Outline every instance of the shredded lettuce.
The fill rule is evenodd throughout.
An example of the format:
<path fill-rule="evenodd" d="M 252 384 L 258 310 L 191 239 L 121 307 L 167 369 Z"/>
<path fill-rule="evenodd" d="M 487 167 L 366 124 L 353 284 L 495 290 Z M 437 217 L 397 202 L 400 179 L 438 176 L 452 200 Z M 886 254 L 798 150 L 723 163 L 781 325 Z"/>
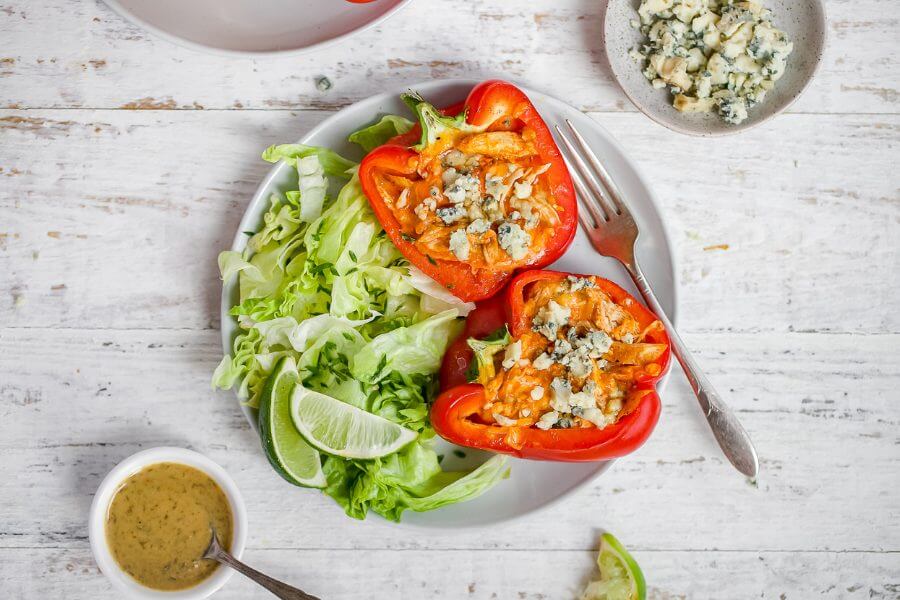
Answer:
<path fill-rule="evenodd" d="M 475 307 L 474 302 L 465 302 L 456 297 L 445 288 L 416 267 L 410 264 L 408 281 L 411 286 L 423 294 L 422 301 L 424 310 L 431 310 L 438 312 L 451 308 L 457 309 L 460 316 L 467 316 Z"/>
<path fill-rule="evenodd" d="M 346 460 L 342 461 L 329 460 L 323 467 L 328 481 L 326 492 L 340 504 L 348 515 L 357 518 L 365 518 L 368 508 L 391 520 L 399 520 L 403 510 L 427 511 L 475 498 L 508 474 L 505 457 L 496 455 L 469 473 L 442 471 L 435 453 L 426 443 L 414 442 L 399 452 L 380 459 L 369 461 Z"/>
<path fill-rule="evenodd" d="M 352 360 L 351 373 L 360 380 L 377 380 L 391 372 L 407 375 L 418 373 L 430 374 L 436 372 L 449 342 L 460 333 L 457 320 L 458 312 L 454 309 L 450 309 L 407 327 L 400 327 L 379 335 L 359 350 Z"/>
<path fill-rule="evenodd" d="M 290 165 L 296 167 L 299 159 L 311 156 L 317 156 L 326 174 L 330 176 L 347 178 L 347 172 L 357 166 L 354 162 L 346 159 L 329 149 L 321 147 L 298 144 L 272 145 L 262 153 L 262 159 L 273 164 L 283 160 Z"/>
<path fill-rule="evenodd" d="M 296 188 L 272 196 L 260 229 L 249 238 L 245 252 L 225 251 L 218 258 L 223 281 L 238 279 L 239 297 L 230 314 L 236 318 L 240 328 L 229 355 L 224 357 L 213 375 L 213 386 L 234 390 L 249 407 L 257 408 L 265 383 L 280 357 L 294 357 L 303 385 L 393 421 L 420 433 L 418 441 L 390 456 L 365 461 L 326 456 L 323 468 L 329 480 L 325 492 L 336 500 L 350 516 L 363 519 L 370 510 L 397 521 L 404 510 L 425 511 L 478 496 L 509 474 L 502 458 L 492 459 L 470 472 L 444 472 L 433 447 L 434 433 L 428 419 L 428 408 L 437 391 L 436 373 L 448 344 L 461 332 L 461 317 L 472 308 L 411 267 L 386 236 L 364 196 L 352 162 L 327 149 L 295 144 L 268 147 L 262 157 L 269 162 L 283 160 L 297 170 Z M 367 150 L 412 127 L 404 118 L 389 116 L 350 137 Z M 329 176 L 345 182 L 336 197 L 329 197 Z"/>
<path fill-rule="evenodd" d="M 369 152 L 375 148 L 386 143 L 390 139 L 398 135 L 406 133 L 411 130 L 414 124 L 410 120 L 394 115 L 386 115 L 376 123 L 370 126 L 359 130 L 349 136 L 349 141 L 360 145 L 365 152 Z"/>

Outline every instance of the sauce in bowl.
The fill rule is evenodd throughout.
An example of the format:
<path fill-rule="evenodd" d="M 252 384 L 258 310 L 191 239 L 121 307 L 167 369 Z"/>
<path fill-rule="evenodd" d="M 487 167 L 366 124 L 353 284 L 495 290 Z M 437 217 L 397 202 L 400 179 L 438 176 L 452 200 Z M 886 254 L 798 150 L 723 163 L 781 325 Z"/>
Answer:
<path fill-rule="evenodd" d="M 179 590 L 193 587 L 210 576 L 218 566 L 216 562 L 200 558 L 210 542 L 212 525 L 223 548 L 230 549 L 233 535 L 233 519 L 231 507 L 224 492 L 209 475 L 193 467 L 173 462 L 163 462 L 150 465 L 133 474 L 118 487 L 108 508 L 105 525 L 107 544 L 118 565 L 141 585 L 158 590 Z"/>

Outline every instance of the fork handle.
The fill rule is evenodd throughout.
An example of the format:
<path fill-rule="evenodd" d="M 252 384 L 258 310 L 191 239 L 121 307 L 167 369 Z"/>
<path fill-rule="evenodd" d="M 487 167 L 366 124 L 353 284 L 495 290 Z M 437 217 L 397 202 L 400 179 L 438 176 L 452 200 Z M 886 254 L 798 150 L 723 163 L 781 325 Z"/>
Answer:
<path fill-rule="evenodd" d="M 759 468 L 757 454 L 750 437 L 733 412 L 721 398 L 696 362 L 673 325 L 668 318 L 636 261 L 631 265 L 625 264 L 626 269 L 649 307 L 658 317 L 663 324 L 670 339 L 672 352 L 682 367 L 721 449 L 730 462 L 739 472 L 752 479 L 756 478 Z"/>

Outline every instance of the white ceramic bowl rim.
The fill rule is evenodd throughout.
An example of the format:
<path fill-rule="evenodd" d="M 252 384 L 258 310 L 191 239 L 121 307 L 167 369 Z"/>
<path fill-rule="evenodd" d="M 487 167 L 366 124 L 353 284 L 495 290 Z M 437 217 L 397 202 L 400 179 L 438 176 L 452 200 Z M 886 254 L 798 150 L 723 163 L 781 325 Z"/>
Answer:
<path fill-rule="evenodd" d="M 752 115 L 743 123 L 727 128 L 711 130 L 704 130 L 701 124 L 691 123 L 688 112 L 681 115 L 685 118 L 683 122 L 669 120 L 656 113 L 654 108 L 645 104 L 630 86 L 625 83 L 611 56 L 607 37 L 609 32 L 607 23 L 610 11 L 610 2 L 605 3 L 601 20 L 601 29 L 604 41 L 604 56 L 611 73 L 618 86 L 637 109 L 659 125 L 682 134 L 700 137 L 722 137 L 734 135 L 768 122 L 786 111 L 807 91 L 821 68 L 822 60 L 828 41 L 827 15 L 824 0 L 812 0 L 818 8 L 820 19 L 816 24 L 820 27 L 819 49 L 811 63 L 812 67 L 794 95 L 763 116 Z M 771 99 L 768 106 L 773 107 Z M 641 82 L 650 85 L 648 81 Z M 636 16 L 636 4 L 634 10 Z"/>
<path fill-rule="evenodd" d="M 129 597 L 141 600 L 157 600 L 164 598 L 171 600 L 200 600 L 209 596 L 222 587 L 232 575 L 232 569 L 220 567 L 211 576 L 194 587 L 177 591 L 159 591 L 142 586 L 121 569 L 113 557 L 107 544 L 105 530 L 107 509 L 115 493 L 124 480 L 148 465 L 164 462 L 172 462 L 188 465 L 209 475 L 225 493 L 232 508 L 234 532 L 231 551 L 234 556 L 240 558 L 246 545 L 247 527 L 246 508 L 238 487 L 224 469 L 207 457 L 194 451 L 175 447 L 158 447 L 139 452 L 125 459 L 113 468 L 100 484 L 92 502 L 89 519 L 89 535 L 92 552 L 99 567 L 117 589 Z"/>
<path fill-rule="evenodd" d="M 119 16 L 137 25 L 155 37 L 190 50 L 228 57 L 258 58 L 288 56 L 309 53 L 335 45 L 350 37 L 368 30 L 382 23 L 413 0 L 402 0 L 395 5 L 374 18 L 344 33 L 323 41 L 281 50 L 236 50 L 199 43 L 171 33 L 152 24 L 123 6 L 119 0 L 103 0 Z"/>

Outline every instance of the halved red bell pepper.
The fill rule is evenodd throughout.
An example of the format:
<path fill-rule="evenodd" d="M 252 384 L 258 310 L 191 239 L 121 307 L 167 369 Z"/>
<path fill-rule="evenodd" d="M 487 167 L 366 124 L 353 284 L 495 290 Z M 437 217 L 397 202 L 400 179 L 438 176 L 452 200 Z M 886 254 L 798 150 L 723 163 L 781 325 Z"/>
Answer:
<path fill-rule="evenodd" d="M 360 164 L 359 175 L 363 189 L 376 215 L 392 242 L 410 262 L 464 301 L 475 301 L 490 297 L 502 288 L 516 270 L 546 266 L 561 256 L 573 239 L 577 224 L 577 207 L 573 185 L 566 166 L 549 130 L 526 95 L 510 83 L 493 80 L 481 83 L 472 90 L 465 102 L 439 111 L 415 95 L 405 95 L 404 99 L 418 115 L 420 123 L 408 133 L 398 136 L 369 153 Z M 379 181 L 394 177 L 423 181 L 422 170 L 429 167 L 439 152 L 453 147 L 446 145 L 450 135 L 440 136 L 450 130 L 462 130 L 469 133 L 488 132 L 528 132 L 528 138 L 540 163 L 549 165 L 548 170 L 538 175 L 554 204 L 558 220 L 540 248 L 530 248 L 533 252 L 524 263 L 509 269 L 494 268 L 494 264 L 475 269 L 465 260 L 450 260 L 432 257 L 422 251 L 417 239 L 406 231 L 392 208 L 400 199 L 387 195 Z M 515 213 L 510 210 L 503 218 Z"/>
<path fill-rule="evenodd" d="M 466 342 L 470 338 L 483 338 L 505 325 L 513 338 L 517 338 L 532 327 L 531 316 L 524 311 L 529 285 L 541 280 L 561 280 L 571 274 L 536 270 L 522 273 L 514 278 L 503 293 L 477 305 L 475 310 L 468 315 L 465 329 L 445 354 L 440 373 L 441 393 L 431 408 L 431 422 L 438 434 L 456 444 L 532 459 L 579 462 L 611 459 L 631 453 L 643 444 L 655 428 L 662 408 L 654 385 L 667 371 L 670 354 L 667 335 L 655 315 L 615 283 L 598 277 L 591 277 L 595 284 L 617 304 L 626 310 L 646 332 L 643 340 L 656 344 L 666 344 L 666 350 L 634 379 L 635 383 L 631 392 L 635 401 L 629 411 L 613 423 L 601 429 L 596 427 L 544 430 L 534 427 L 501 426 L 494 423 L 483 423 L 478 416 L 488 399 L 482 384 L 468 383 L 467 373 L 473 360 L 473 352 Z"/>

